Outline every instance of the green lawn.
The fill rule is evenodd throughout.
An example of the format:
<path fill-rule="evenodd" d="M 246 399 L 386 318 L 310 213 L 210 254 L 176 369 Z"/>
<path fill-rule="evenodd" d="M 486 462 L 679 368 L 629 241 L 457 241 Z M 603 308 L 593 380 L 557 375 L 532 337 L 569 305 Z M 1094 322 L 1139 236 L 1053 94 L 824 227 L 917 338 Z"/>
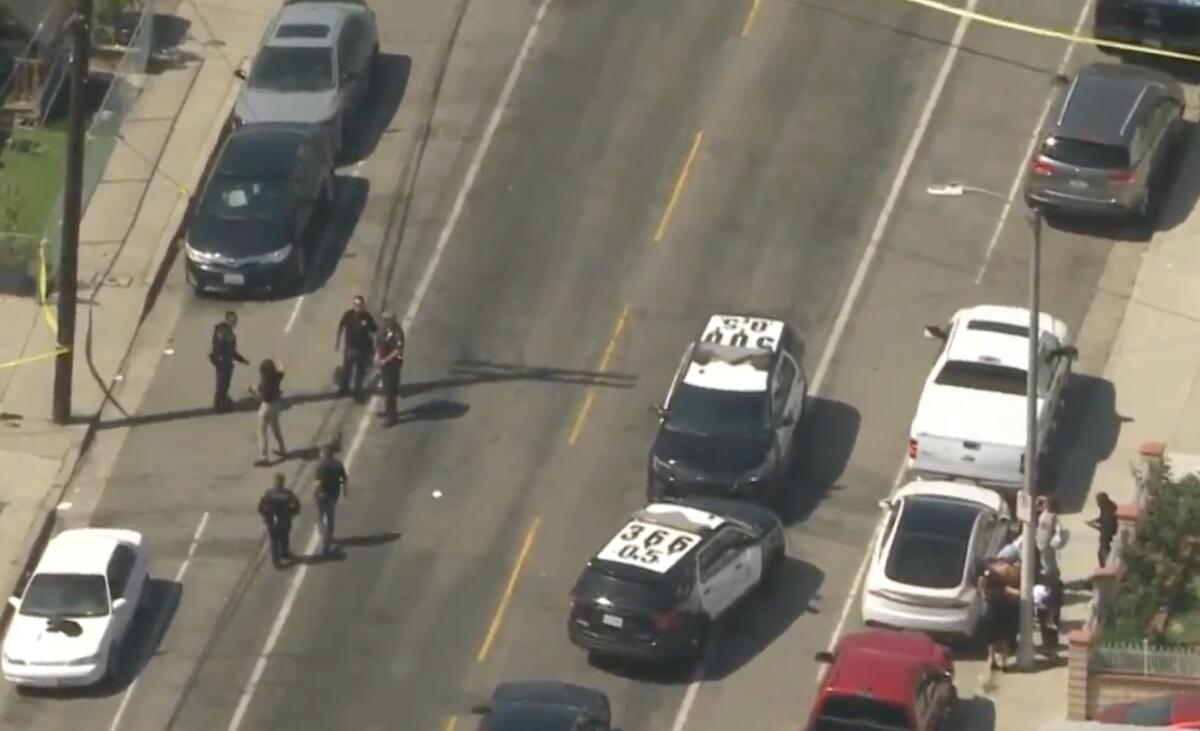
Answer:
<path fill-rule="evenodd" d="M 15 225 L 11 227 L 12 232 L 40 238 L 45 230 L 53 213 L 64 183 L 66 147 L 66 133 L 61 127 L 49 126 L 37 129 L 18 129 L 0 154 L 0 226 L 8 226 L 8 215 L 4 209 L 11 207 L 15 210 Z"/>

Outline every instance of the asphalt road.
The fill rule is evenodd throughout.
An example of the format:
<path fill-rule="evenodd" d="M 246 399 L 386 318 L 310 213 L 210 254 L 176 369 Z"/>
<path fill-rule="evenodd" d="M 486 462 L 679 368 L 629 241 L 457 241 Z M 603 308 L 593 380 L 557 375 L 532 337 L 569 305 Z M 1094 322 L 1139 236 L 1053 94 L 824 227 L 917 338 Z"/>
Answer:
<path fill-rule="evenodd" d="M 1001 204 L 988 198 L 936 199 L 923 193 L 928 182 L 954 178 L 1006 192 L 1017 173 L 1064 48 L 988 29 L 970 28 L 933 108 L 929 103 L 956 21 L 905 5 L 861 0 L 761 4 L 747 25 L 750 2 L 551 2 L 511 91 L 504 84 L 539 5 L 516 0 L 462 6 L 405 1 L 378 7 L 390 72 L 363 140 L 365 160 L 344 170 L 338 206 L 321 235 L 327 264 L 303 299 L 237 304 L 202 300 L 186 304 L 149 393 L 136 415 L 107 423 L 130 434 L 93 522 L 143 529 L 157 549 L 155 601 L 127 658 L 137 681 L 80 698 L 5 696 L 2 728 L 107 728 L 118 713 L 121 729 L 227 729 L 236 715 L 242 729 L 466 728 L 465 711 L 501 680 L 540 677 L 584 682 L 608 691 L 623 729 L 795 728 L 812 699 L 815 652 L 839 629 L 855 627 L 858 609 L 842 614 L 885 494 L 892 488 L 921 380 L 934 354 L 919 329 L 968 304 L 1023 301 L 1028 236 L 1017 209 L 989 252 Z M 684 347 L 711 311 L 756 310 L 786 317 L 808 334 L 810 374 L 837 335 L 787 510 L 790 552 L 783 592 L 749 606 L 717 640 L 694 688 L 691 675 L 592 666 L 565 641 L 565 597 L 582 564 L 644 495 L 645 450 L 654 426 L 647 407 L 661 397 Z M 253 414 L 209 415 L 210 371 L 204 359 L 211 326 L 230 305 L 239 312 L 242 349 L 251 360 L 278 355 L 286 365 L 284 429 L 294 456 L 280 466 L 306 498 L 315 447 L 341 432 L 353 456 L 350 499 L 338 517 L 349 545 L 345 559 L 278 573 L 262 562 L 262 533 L 252 507 L 271 473 L 254 467 Z M 358 432 L 366 408 L 329 397 L 335 320 L 355 291 L 412 315 L 402 424 Z M 1112 243 L 1096 236 L 1046 231 L 1044 305 L 1078 328 Z M 1021 0 L 1019 10 L 1069 28 L 1080 10 Z M 881 235 L 874 234 L 901 167 L 908 170 Z M 502 93 L 508 102 L 493 135 L 488 122 Z M 850 289 L 857 295 L 842 329 L 834 330 Z M 909 163 L 905 155 L 917 128 L 927 133 Z M 864 279 L 855 274 L 866 251 L 876 258 Z M 312 531 L 308 514 L 295 532 L 302 547 Z M 476 181 L 454 214 L 465 175 Z M 478 168 L 472 163 L 483 140 L 490 145 Z M 188 296 L 175 276 L 167 295 Z"/>

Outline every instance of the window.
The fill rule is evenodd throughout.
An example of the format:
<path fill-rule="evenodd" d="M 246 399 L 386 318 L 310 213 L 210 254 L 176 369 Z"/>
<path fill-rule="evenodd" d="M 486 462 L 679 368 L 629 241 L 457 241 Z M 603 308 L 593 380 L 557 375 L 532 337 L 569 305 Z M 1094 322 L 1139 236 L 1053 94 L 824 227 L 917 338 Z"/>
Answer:
<path fill-rule="evenodd" d="M 669 414 L 671 426 L 682 431 L 706 435 L 730 433 L 760 432 L 769 429 L 769 400 L 766 392 L 724 391 L 696 386 L 680 382 L 672 395 Z"/>
<path fill-rule="evenodd" d="M 331 49 L 322 47 L 268 47 L 263 48 L 255 62 L 248 83 L 249 87 L 281 92 L 315 92 L 331 90 L 334 85 L 334 68 Z"/>
<path fill-rule="evenodd" d="M 817 723 L 817 729 L 843 729 L 874 728 L 911 731 L 911 724 L 903 707 L 865 696 L 849 696 L 831 695 L 826 698 L 822 704 Z"/>
<path fill-rule="evenodd" d="M 287 206 L 291 182 L 275 180 L 249 180 L 226 177 L 219 177 L 213 179 L 201 205 L 201 210 L 208 214 L 228 219 L 268 219 L 277 217 Z"/>
<path fill-rule="evenodd" d="M 104 616 L 109 613 L 109 605 L 104 575 L 95 574 L 38 574 L 31 581 L 22 601 L 20 611 L 21 615 L 50 618 L 95 617 Z"/>
<path fill-rule="evenodd" d="M 948 360 L 934 380 L 939 385 L 994 392 L 1012 395 L 1024 395 L 1026 391 L 1026 369 L 992 363 L 957 360 Z"/>
<path fill-rule="evenodd" d="M 109 588 L 112 598 L 124 597 L 127 589 L 129 580 L 136 562 L 136 553 L 126 545 L 118 545 L 108 565 L 108 578 Z"/>
<path fill-rule="evenodd" d="M 701 581 L 706 581 L 712 578 L 720 569 L 724 567 L 737 551 L 737 534 L 733 531 L 728 529 L 718 533 L 699 553 L 698 558 Z"/>
<path fill-rule="evenodd" d="M 1126 168 L 1130 165 L 1129 151 L 1120 146 L 1103 144 L 1061 137 L 1049 137 L 1042 146 L 1042 155 L 1052 160 L 1075 166 L 1102 169 Z"/>

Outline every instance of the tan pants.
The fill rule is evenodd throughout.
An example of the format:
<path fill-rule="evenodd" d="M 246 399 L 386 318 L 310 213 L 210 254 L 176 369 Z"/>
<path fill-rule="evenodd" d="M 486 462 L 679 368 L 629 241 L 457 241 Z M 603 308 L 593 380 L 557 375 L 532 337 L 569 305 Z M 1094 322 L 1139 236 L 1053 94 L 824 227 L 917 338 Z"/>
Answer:
<path fill-rule="evenodd" d="M 261 403 L 258 410 L 258 444 L 262 460 L 268 459 L 268 428 L 272 432 L 278 447 L 278 451 L 282 454 L 286 453 L 279 418 L 283 405 L 278 401 L 272 403 Z"/>

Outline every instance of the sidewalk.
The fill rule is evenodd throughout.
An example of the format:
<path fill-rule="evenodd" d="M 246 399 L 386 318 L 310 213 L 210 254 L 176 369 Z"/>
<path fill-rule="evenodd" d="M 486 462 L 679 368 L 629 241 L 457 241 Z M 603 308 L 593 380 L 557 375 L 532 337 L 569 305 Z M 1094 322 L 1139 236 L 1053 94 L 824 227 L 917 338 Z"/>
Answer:
<path fill-rule="evenodd" d="M 1200 468 L 1200 392 L 1195 387 L 1200 371 L 1200 254 L 1196 244 L 1200 231 L 1200 208 L 1193 207 L 1185 222 L 1155 237 L 1142 258 L 1136 247 L 1116 247 L 1078 340 L 1082 357 L 1078 373 L 1101 375 L 1101 381 L 1083 376 L 1076 380 L 1090 381 L 1087 397 L 1068 406 L 1077 412 L 1068 419 L 1077 433 L 1067 436 L 1070 443 L 1062 456 L 1061 522 L 1071 535 L 1059 558 L 1065 582 L 1086 580 L 1097 569 L 1097 533 L 1084 523 L 1097 514 L 1093 494 L 1105 490 L 1118 505 L 1134 503 L 1136 490 L 1132 469 L 1142 466 L 1138 449 L 1146 442 L 1165 442 L 1176 474 Z M 974 689 L 994 705 L 995 731 L 1036 731 L 1046 722 L 1067 717 L 1067 675 L 1065 646 L 1060 653 L 1064 664 L 1027 674 L 995 674 L 989 679 L 962 678 L 960 692 L 968 697 Z M 1088 615 L 1089 590 L 1072 591 L 1069 587 L 1063 612 L 1063 645 L 1068 631 L 1081 626 Z M 1195 197 L 1198 155 L 1194 146 L 1184 163 L 1176 197 Z M 1136 272 L 1136 284 L 1128 301 L 1104 293 L 1122 291 L 1118 281 Z M 1124 310 L 1106 362 L 1096 363 L 1108 349 L 1103 333 L 1110 332 Z M 992 727 L 972 724 L 971 729 Z"/>
<path fill-rule="evenodd" d="M 32 549 L 54 529 L 54 511 L 90 440 L 92 425 L 108 395 L 123 411 L 134 412 L 154 370 L 130 362 L 131 346 L 165 273 L 174 262 L 174 240 L 191 197 L 233 105 L 238 86 L 232 71 L 252 52 L 279 0 L 245 0 L 234 10 L 211 0 L 157 1 L 157 27 L 177 36 L 171 49 L 157 48 L 163 60 L 140 78 L 140 93 L 122 124 L 120 137 L 85 213 L 81 235 L 73 397 L 74 424 L 60 428 L 50 422 L 54 359 L 48 358 L 0 370 L 0 591 L 15 585 Z M 0 296 L 0 364 L 54 351 L 56 334 L 35 300 Z"/>

